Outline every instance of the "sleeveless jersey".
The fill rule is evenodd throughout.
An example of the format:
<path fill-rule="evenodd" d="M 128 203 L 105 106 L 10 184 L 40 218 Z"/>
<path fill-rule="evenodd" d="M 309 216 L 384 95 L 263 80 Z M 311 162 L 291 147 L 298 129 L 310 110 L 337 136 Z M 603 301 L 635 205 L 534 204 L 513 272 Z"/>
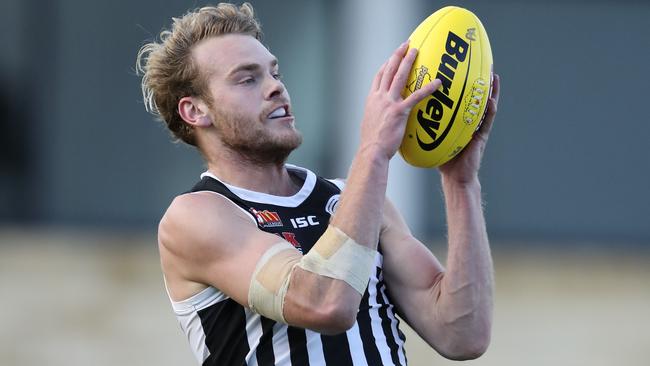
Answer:
<path fill-rule="evenodd" d="M 394 307 L 382 274 L 383 259 L 380 247 L 375 262 L 376 266 L 362 299 L 354 326 L 346 332 L 334 336 L 322 335 L 310 330 L 285 325 L 256 314 L 233 300 L 216 288 L 210 287 L 186 300 L 172 303 L 174 311 L 197 359 L 203 365 L 314 366 L 318 365 L 339 366 L 407 365 L 404 347 L 405 337 L 400 330 Z M 209 172 L 203 173 L 199 182 L 193 187 L 192 192 L 209 191 L 226 197 L 248 214 L 260 230 L 278 235 L 306 254 L 325 230 L 336 207 L 343 183 L 339 181 L 331 181 L 318 177 L 310 170 L 286 164 L 290 174 L 304 181 L 301 191 L 290 197 L 282 197 L 251 191 L 225 184 Z"/>

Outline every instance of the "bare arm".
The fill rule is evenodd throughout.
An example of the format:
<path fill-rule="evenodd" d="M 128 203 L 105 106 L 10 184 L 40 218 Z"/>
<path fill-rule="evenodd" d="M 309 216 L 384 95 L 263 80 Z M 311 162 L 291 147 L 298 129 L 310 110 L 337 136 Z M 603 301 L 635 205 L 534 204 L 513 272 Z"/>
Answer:
<path fill-rule="evenodd" d="M 243 306 L 248 307 L 250 283 L 258 261 L 267 249 L 283 240 L 277 236 L 261 231 L 250 217 L 225 198 L 212 192 L 199 192 L 182 195 L 176 198 L 162 219 L 159 228 L 159 244 L 162 266 L 170 294 L 175 301 L 186 299 L 208 286 L 214 286 Z M 345 330 L 347 318 L 345 312 L 350 305 L 342 303 L 339 296 L 346 297 L 352 291 L 346 283 L 295 268 L 295 272 L 285 299 L 284 316 L 288 323 L 299 327 L 313 329 L 323 333 L 336 333 Z"/>
<path fill-rule="evenodd" d="M 435 80 L 404 99 L 401 94 L 417 52 L 414 48 L 406 55 L 408 41 L 400 46 L 386 63 L 380 68 L 373 81 L 366 103 L 365 112 L 361 127 L 361 143 L 350 168 L 345 189 L 342 194 L 338 208 L 331 222 L 361 244 L 376 249 L 381 222 L 381 214 L 384 203 L 388 174 L 389 161 L 395 154 L 403 137 L 408 115 L 413 106 L 440 86 L 440 80 Z"/>
<path fill-rule="evenodd" d="M 242 305 L 247 306 L 249 285 L 257 262 L 265 251 L 281 239 L 273 235 L 259 231 L 253 222 L 223 197 L 207 192 L 182 195 L 176 199 L 160 223 L 159 238 L 163 268 L 173 297 L 180 299 L 193 294 L 208 285 L 216 287 Z M 331 223 L 361 245 L 375 249 L 377 244 L 381 219 L 381 211 L 384 201 L 389 160 L 396 152 L 404 132 L 406 119 L 410 110 L 415 104 L 440 85 L 439 81 L 430 83 L 405 99 L 400 96 L 416 53 L 412 52 L 406 55 L 406 44 L 398 48 L 376 76 L 367 100 L 366 111 L 362 125 L 362 142 L 353 161 L 347 185 Z M 323 333 L 335 333 L 344 331 L 353 325 L 362 296 L 345 282 L 320 275 L 294 267 L 284 301 L 283 316 L 290 325 L 313 329 Z"/>
<path fill-rule="evenodd" d="M 475 136 L 471 144 L 457 158 L 440 168 L 447 215 L 448 233 L 448 246 L 447 269 L 443 268 L 426 247 L 413 237 L 396 209 L 389 204 L 386 208 L 385 219 L 386 223 L 381 238 L 385 259 L 385 277 L 398 305 L 409 324 L 433 347 L 444 356 L 454 359 L 469 359 L 479 357 L 489 345 L 492 319 L 493 297 L 493 283 L 492 262 L 482 209 L 481 189 L 478 177 L 478 170 L 489 132 L 495 116 L 499 93 L 499 77 L 495 76 L 494 95 L 489 103 L 488 112 L 484 126 Z"/>
<path fill-rule="evenodd" d="M 381 213 L 385 198 L 389 161 L 396 152 L 403 136 L 407 117 L 413 106 L 441 85 L 438 79 L 404 99 L 401 95 L 416 54 L 416 49 L 406 55 L 407 43 L 403 43 L 380 69 L 374 79 L 366 103 L 365 113 L 361 128 L 361 143 L 350 168 L 346 188 L 342 193 L 338 208 L 331 221 L 332 225 L 340 229 L 359 244 L 373 249 L 377 246 L 382 217 Z M 340 315 L 330 317 L 330 322 L 335 319 L 344 319 L 342 328 L 336 328 L 344 331 L 354 324 L 362 296 L 346 284 L 337 281 L 329 287 L 322 288 L 322 278 L 299 268 L 294 271 L 288 295 L 292 293 L 296 296 L 287 296 L 285 303 L 285 315 L 287 320 L 301 322 L 303 317 L 313 309 L 315 297 L 332 297 L 336 304 L 334 312 Z M 309 294 L 309 296 L 300 296 L 295 294 Z M 299 279 L 295 284 L 293 278 Z"/>

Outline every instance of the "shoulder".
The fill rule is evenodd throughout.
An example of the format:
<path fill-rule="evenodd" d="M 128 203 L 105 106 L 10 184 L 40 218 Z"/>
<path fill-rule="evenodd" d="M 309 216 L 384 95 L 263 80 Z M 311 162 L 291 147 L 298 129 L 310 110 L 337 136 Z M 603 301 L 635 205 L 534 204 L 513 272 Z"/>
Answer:
<path fill-rule="evenodd" d="M 280 240 L 277 236 L 260 231 L 252 216 L 224 196 L 214 192 L 201 191 L 182 195 L 175 198 L 160 221 L 158 233 L 158 242 L 161 264 L 170 293 L 178 299 L 185 299 L 208 286 L 215 287 L 242 304 L 246 305 L 248 286 L 256 262 L 266 248 Z"/>
<path fill-rule="evenodd" d="M 159 244 L 174 253 L 180 254 L 207 246 L 213 246 L 222 242 L 227 242 L 231 236 L 236 233 L 241 234 L 241 228 L 256 229 L 255 223 L 252 217 L 231 201 L 218 193 L 207 191 L 198 191 L 184 194 L 176 197 L 169 206 L 159 223 L 158 232 Z"/>
<path fill-rule="evenodd" d="M 179 196 L 174 199 L 165 213 L 161 221 L 161 225 L 172 225 L 176 223 L 182 223 L 186 225 L 200 225 L 205 224 L 207 220 L 211 226 L 234 219 L 246 220 L 254 223 L 251 216 L 233 202 L 219 193 L 208 191 L 189 192 Z"/>

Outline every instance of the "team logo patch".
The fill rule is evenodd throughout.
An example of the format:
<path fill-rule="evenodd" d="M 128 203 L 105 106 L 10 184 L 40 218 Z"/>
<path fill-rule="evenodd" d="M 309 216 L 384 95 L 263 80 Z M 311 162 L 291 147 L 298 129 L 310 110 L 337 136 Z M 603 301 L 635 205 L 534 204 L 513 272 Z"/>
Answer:
<path fill-rule="evenodd" d="M 325 211 L 330 215 L 334 215 L 333 214 L 337 207 L 339 201 L 340 195 L 341 194 L 337 194 L 330 197 L 325 207 Z"/>
<path fill-rule="evenodd" d="M 253 208 L 250 208 L 250 212 L 255 216 L 257 221 L 260 226 L 264 228 L 273 227 L 279 227 L 284 226 L 282 222 L 279 215 L 275 212 L 269 211 L 267 210 L 259 211 Z"/>
<path fill-rule="evenodd" d="M 291 244 L 298 250 L 302 253 L 304 254 L 303 249 L 301 245 L 296 238 L 296 237 L 295 233 L 291 232 L 283 232 L 280 234 L 276 234 L 276 235 L 280 236 L 285 240 Z"/>

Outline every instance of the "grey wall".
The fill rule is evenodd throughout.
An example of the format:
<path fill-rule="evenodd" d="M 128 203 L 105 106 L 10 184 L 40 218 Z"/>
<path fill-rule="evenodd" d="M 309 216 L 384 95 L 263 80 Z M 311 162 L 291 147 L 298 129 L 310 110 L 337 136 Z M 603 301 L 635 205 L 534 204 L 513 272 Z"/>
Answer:
<path fill-rule="evenodd" d="M 495 68 L 503 77 L 503 99 L 483 172 L 490 229 L 501 234 L 580 237 L 610 240 L 638 240 L 650 244 L 650 155 L 647 150 L 650 139 L 650 125 L 642 109 L 647 105 L 649 76 L 646 70 L 650 60 L 650 32 L 647 27 L 650 8 L 649 2 L 511 2 L 492 7 L 484 2 L 476 2 L 476 7 L 490 33 L 495 60 Z"/>
<path fill-rule="evenodd" d="M 503 91 L 499 113 L 486 156 L 482 176 L 488 222 L 492 235 L 506 237 L 594 239 L 650 243 L 650 166 L 646 149 L 650 128 L 646 114 L 649 78 L 646 69 L 650 60 L 649 3 L 640 1 L 604 2 L 573 2 L 457 1 L 459 5 L 470 8 L 483 20 L 491 39 L 496 71 L 502 75 Z M 0 83 L 3 137 L 0 141 L 0 223 L 153 228 L 172 196 L 190 187 L 202 169 L 201 159 L 190 149 L 171 142 L 163 127 L 144 112 L 140 99 L 139 80 L 133 72 L 136 50 L 189 7 L 207 2 L 155 1 L 72 1 L 4 0 L 0 5 Z M 348 121 L 331 121 L 351 69 L 382 64 L 382 51 L 352 60 L 343 53 L 357 38 L 345 30 L 356 17 L 342 1 L 253 1 L 265 28 L 266 42 L 278 57 L 306 143 L 291 157 L 291 162 L 307 165 L 325 176 L 341 176 L 353 150 L 336 133 L 360 118 L 353 114 Z M 440 233 L 444 228 L 437 172 L 425 171 L 414 174 L 423 190 L 417 208 L 422 221 L 414 224 L 422 235 Z M 409 6 L 422 12 L 401 27 L 408 31 L 444 3 L 418 1 Z M 361 106 L 365 99 L 365 86 L 346 94 L 346 103 Z M 391 18 L 352 23 L 353 29 L 379 29 Z M 394 8 L 392 12 L 400 13 L 399 1 L 375 4 Z M 385 39 L 375 39 L 382 49 L 397 46 Z M 371 74 L 354 78 L 364 86 L 370 83 Z M 399 183 L 392 184 L 391 190 L 400 190 Z"/>

